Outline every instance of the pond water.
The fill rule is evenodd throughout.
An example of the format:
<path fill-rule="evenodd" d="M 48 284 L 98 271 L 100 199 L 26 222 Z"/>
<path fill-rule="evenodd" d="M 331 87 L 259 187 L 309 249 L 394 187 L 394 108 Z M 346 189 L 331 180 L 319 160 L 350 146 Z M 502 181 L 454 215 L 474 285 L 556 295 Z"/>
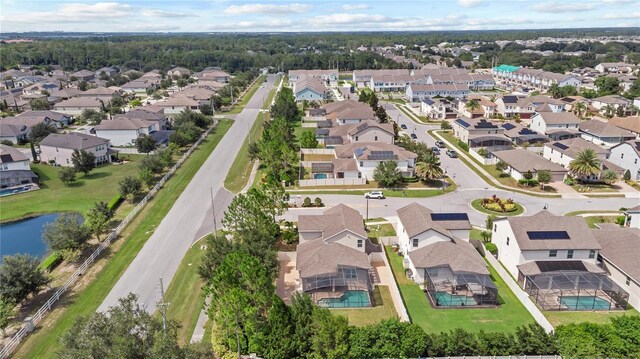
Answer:
<path fill-rule="evenodd" d="M 42 234 L 45 224 L 54 221 L 62 213 L 51 213 L 12 222 L 0 224 L 0 264 L 3 257 L 7 255 L 22 254 L 29 254 L 41 258 L 47 254 L 48 249 L 42 238 Z"/>

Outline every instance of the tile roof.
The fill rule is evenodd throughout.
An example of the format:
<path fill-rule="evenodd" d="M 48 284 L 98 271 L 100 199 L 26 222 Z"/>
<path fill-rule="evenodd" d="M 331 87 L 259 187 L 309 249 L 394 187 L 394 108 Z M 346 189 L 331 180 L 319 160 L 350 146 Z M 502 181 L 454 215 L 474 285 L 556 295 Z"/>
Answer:
<path fill-rule="evenodd" d="M 532 216 L 527 216 L 509 217 L 497 219 L 496 221 L 507 221 L 513 232 L 518 245 L 521 250 L 547 250 L 554 249 L 597 250 L 601 247 L 583 217 L 575 216 L 557 216 L 546 210 L 543 210 Z M 535 232 L 540 231 L 544 232 L 553 231 L 566 231 L 570 239 L 561 240 L 547 239 L 541 239 L 531 240 L 527 232 Z"/>
<path fill-rule="evenodd" d="M 108 139 L 101 138 L 96 136 L 88 135 L 76 132 L 70 132 L 72 133 L 60 134 L 50 134 L 40 142 L 40 146 L 59 147 L 59 148 L 76 149 L 81 150 L 109 143 Z"/>
<path fill-rule="evenodd" d="M 636 281 L 640 283 L 640 229 L 636 228 L 610 228 L 606 229 L 598 229 L 591 231 L 602 247 L 599 254 L 619 268 Z"/>

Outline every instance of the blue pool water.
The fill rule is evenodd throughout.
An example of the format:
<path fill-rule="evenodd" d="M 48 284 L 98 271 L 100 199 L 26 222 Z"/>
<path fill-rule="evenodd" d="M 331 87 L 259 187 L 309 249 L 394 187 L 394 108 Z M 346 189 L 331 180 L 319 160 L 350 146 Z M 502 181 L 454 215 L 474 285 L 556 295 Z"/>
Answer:
<path fill-rule="evenodd" d="M 580 296 L 582 297 L 574 296 L 565 296 L 560 298 L 560 302 L 570 310 L 610 310 L 611 305 L 608 301 L 602 298 L 598 297 Z"/>
<path fill-rule="evenodd" d="M 323 173 L 314 173 L 314 179 L 325 179 L 327 178 L 327 174 Z"/>
<path fill-rule="evenodd" d="M 0 264 L 3 257 L 7 255 L 22 254 L 29 254 L 41 258 L 47 253 L 48 249 L 42 238 L 42 232 L 46 223 L 53 222 L 61 213 L 51 213 L 18 221 L 0 224 Z"/>
<path fill-rule="evenodd" d="M 30 187 L 24 186 L 20 187 L 18 187 L 6 189 L 0 189 L 0 197 L 2 196 L 6 196 L 22 192 L 27 191 L 28 191 Z"/>
<path fill-rule="evenodd" d="M 330 308 L 339 308 L 362 307 L 370 307 L 370 302 L 368 293 L 365 291 L 353 290 L 355 291 L 347 291 L 339 298 L 324 298 L 319 300 L 317 304 L 321 307 Z"/>
<path fill-rule="evenodd" d="M 449 293 L 445 292 L 435 292 L 436 302 L 437 306 L 456 306 L 477 305 L 477 302 L 471 297 L 460 295 L 453 295 Z"/>

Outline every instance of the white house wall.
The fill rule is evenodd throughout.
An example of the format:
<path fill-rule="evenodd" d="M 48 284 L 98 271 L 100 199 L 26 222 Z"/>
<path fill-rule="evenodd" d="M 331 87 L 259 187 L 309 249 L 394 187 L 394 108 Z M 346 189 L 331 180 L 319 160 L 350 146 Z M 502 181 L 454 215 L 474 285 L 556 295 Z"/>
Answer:
<path fill-rule="evenodd" d="M 626 143 L 615 147 L 611 149 L 611 153 L 609 157 L 609 161 L 625 169 L 630 171 L 631 179 L 636 181 L 640 180 L 640 157 L 632 147 L 632 145 Z"/>

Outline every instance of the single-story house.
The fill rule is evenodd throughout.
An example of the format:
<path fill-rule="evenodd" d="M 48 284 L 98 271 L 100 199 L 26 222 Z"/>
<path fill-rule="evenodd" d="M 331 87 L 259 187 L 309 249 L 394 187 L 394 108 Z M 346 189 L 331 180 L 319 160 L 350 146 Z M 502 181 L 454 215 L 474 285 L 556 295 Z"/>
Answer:
<path fill-rule="evenodd" d="M 16 125 L 4 123 L 4 121 L 0 121 L 0 141 L 9 141 L 14 144 L 23 143 L 28 141 L 28 128 L 24 125 Z"/>
<path fill-rule="evenodd" d="M 530 129 L 526 127 L 521 124 L 514 121 L 500 123 L 500 127 L 505 129 L 504 135 L 510 139 L 515 145 L 522 146 L 526 145 L 536 147 L 548 142 L 548 138 L 544 135 Z"/>
<path fill-rule="evenodd" d="M 74 166 L 71 160 L 74 150 L 83 150 L 94 154 L 96 158 L 96 165 L 99 165 L 111 162 L 111 145 L 108 139 L 76 132 L 61 134 L 50 134 L 39 143 L 40 151 L 40 160 L 44 162 L 54 163 L 61 166 Z"/>
<path fill-rule="evenodd" d="M 152 108 L 149 106 L 145 106 L 147 107 L 133 109 L 123 114 L 116 115 L 115 118 L 127 118 L 158 122 L 158 126 L 157 126 L 159 130 L 164 130 L 168 128 L 168 121 L 167 116 L 164 115 L 164 109 L 160 108 L 158 112 L 151 111 Z"/>
<path fill-rule="evenodd" d="M 416 154 L 403 148 L 390 144 L 378 142 L 361 143 L 360 141 L 335 147 L 335 152 L 336 158 L 349 159 L 355 159 L 358 170 L 361 176 L 368 179 L 372 179 L 375 168 L 382 162 L 389 161 L 396 161 L 397 167 L 404 177 L 410 177 L 414 175 L 417 156 Z"/>
<path fill-rule="evenodd" d="M 503 150 L 512 148 L 512 141 L 504 135 L 505 129 L 492 121 L 482 118 L 469 119 L 465 118 L 459 118 L 453 122 L 452 126 L 454 136 L 473 148 L 480 147 L 495 150 Z"/>
<path fill-rule="evenodd" d="M 508 166 L 505 172 L 515 179 L 518 180 L 524 179 L 524 175 L 529 172 L 533 175 L 532 179 L 536 179 L 539 171 L 545 170 L 550 172 L 552 182 L 559 181 L 563 181 L 568 171 L 561 166 L 548 160 L 534 152 L 522 149 L 513 149 L 511 150 L 499 151 L 493 152 L 493 155 L 503 162 L 507 163 Z"/>
<path fill-rule="evenodd" d="M 308 101 L 324 101 L 327 97 L 327 89 L 323 81 L 319 79 L 310 77 L 305 77 L 295 82 L 293 89 L 294 94 L 296 101 L 301 102 L 305 100 Z"/>
<path fill-rule="evenodd" d="M 189 69 L 182 67 L 175 67 L 167 71 L 167 75 L 171 77 L 176 77 L 180 78 L 184 77 L 188 77 L 191 75 L 191 71 Z"/>
<path fill-rule="evenodd" d="M 80 81 L 90 81 L 94 79 L 96 77 L 94 72 L 84 69 L 70 74 L 70 78 L 74 78 Z"/>
<path fill-rule="evenodd" d="M 636 116 L 620 117 L 615 116 L 607 121 L 608 123 L 616 126 L 620 128 L 631 132 L 635 134 L 636 138 L 640 139 L 640 116 Z"/>

